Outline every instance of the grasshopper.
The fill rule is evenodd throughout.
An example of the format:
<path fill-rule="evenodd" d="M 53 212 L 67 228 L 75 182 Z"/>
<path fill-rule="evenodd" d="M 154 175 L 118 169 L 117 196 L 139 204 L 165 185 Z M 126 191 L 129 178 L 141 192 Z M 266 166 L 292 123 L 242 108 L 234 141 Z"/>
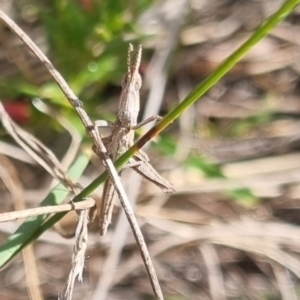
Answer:
<path fill-rule="evenodd" d="M 142 46 L 138 45 L 137 54 L 133 62 L 133 47 L 130 43 L 128 51 L 127 66 L 127 72 L 122 79 L 122 90 L 120 98 L 116 121 L 112 125 L 112 129 L 111 133 L 108 137 L 102 138 L 113 161 L 120 157 L 124 153 L 134 144 L 134 131 L 140 127 L 150 122 L 161 119 L 159 116 L 153 116 L 139 123 L 137 121 L 140 108 L 140 102 L 139 91 L 142 84 L 142 80 L 139 72 L 139 68 L 141 60 L 142 50 Z M 160 187 L 164 193 L 168 194 L 174 191 L 172 184 L 165 180 L 152 166 L 147 155 L 144 151 L 140 150 L 129 161 L 123 168 L 131 167 L 138 173 L 145 178 Z M 109 178 L 105 183 L 101 203 L 98 207 L 100 235 L 104 236 L 111 221 L 112 212 L 114 204 L 114 198 L 115 190 L 112 182 Z M 95 121 L 95 127 L 107 126 L 107 122 L 103 121 Z"/>

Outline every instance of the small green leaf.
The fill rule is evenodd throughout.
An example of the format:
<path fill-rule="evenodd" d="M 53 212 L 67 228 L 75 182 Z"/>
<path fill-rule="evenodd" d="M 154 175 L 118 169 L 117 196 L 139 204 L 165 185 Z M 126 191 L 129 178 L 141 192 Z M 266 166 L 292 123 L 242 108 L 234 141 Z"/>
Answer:
<path fill-rule="evenodd" d="M 256 206 L 259 202 L 259 199 L 253 195 L 253 194 L 250 189 L 244 188 L 238 188 L 240 189 L 230 190 L 232 191 L 227 191 L 226 194 L 234 200 L 238 204 L 247 208 L 252 208 Z"/>
<path fill-rule="evenodd" d="M 224 176 L 219 165 L 211 163 L 206 159 L 203 157 L 192 154 L 192 155 L 189 156 L 186 161 L 186 165 L 189 167 L 195 168 L 199 170 L 204 173 L 204 175 L 210 178 L 224 178 Z"/>

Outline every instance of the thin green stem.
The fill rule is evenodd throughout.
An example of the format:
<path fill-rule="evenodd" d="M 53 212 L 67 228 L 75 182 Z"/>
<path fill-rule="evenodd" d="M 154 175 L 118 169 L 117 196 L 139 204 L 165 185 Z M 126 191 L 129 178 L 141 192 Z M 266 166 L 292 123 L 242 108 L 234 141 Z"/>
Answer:
<path fill-rule="evenodd" d="M 142 137 L 125 153 L 120 157 L 119 157 L 115 163 L 115 167 L 118 169 L 125 163 L 142 147 L 149 141 L 169 125 L 177 118 L 188 108 L 197 101 L 229 71 L 254 45 L 269 33 L 271 29 L 272 29 L 292 12 L 297 5 L 300 4 L 300 0 L 288 0 L 272 15 L 251 35 L 249 39 L 245 42 L 223 62 L 219 66 L 215 71 L 211 74 L 201 83 L 177 106 L 171 111 L 158 123 L 153 127 Z M 107 174 L 103 173 L 87 188 L 93 189 L 101 183 L 107 178 Z"/>

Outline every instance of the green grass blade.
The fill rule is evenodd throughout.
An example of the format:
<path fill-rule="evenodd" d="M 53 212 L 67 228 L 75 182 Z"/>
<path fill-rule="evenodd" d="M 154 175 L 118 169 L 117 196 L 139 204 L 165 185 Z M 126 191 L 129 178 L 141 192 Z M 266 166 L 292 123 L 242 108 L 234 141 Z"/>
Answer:
<path fill-rule="evenodd" d="M 42 216 L 33 217 L 29 218 L 19 227 L 15 233 L 10 236 L 4 244 L 0 246 L 0 267 L 2 267 L 8 262 L 17 254 L 28 244 L 34 240 L 38 237 L 37 232 L 41 233 L 40 232 L 40 228 L 43 227 L 44 231 L 49 228 L 42 225 L 48 217 L 47 215 L 40 215 Z M 55 205 L 59 204 L 68 196 L 69 192 L 62 184 L 58 184 L 48 196 L 44 200 L 39 206 L 44 206 Z M 89 161 L 89 157 L 85 155 L 81 155 L 75 162 L 70 169 L 68 175 L 69 173 L 70 178 L 76 181 L 78 180 L 85 169 Z"/>
<path fill-rule="evenodd" d="M 220 66 L 200 84 L 177 106 L 171 111 L 158 123 L 141 138 L 125 153 L 120 157 L 119 157 L 115 163 L 115 167 L 118 169 L 125 163 L 142 147 L 150 140 L 169 125 L 185 111 L 190 106 L 197 101 L 229 71 L 252 47 L 264 37 L 279 23 L 291 13 L 300 2 L 300 0 L 288 0 L 259 27 L 255 30 L 253 34 L 235 51 L 223 62 L 219 65 Z M 90 193 L 91 192 L 108 177 L 106 173 L 102 173 L 88 188 Z"/>
<path fill-rule="evenodd" d="M 177 118 L 188 108 L 197 101 L 229 71 L 234 67 L 236 63 L 240 61 L 243 56 L 258 42 L 269 33 L 272 29 L 292 12 L 296 6 L 300 4 L 300 0 L 287 0 L 276 12 L 266 19 L 264 23 L 256 29 L 252 35 L 235 51 L 225 60 L 221 63 L 217 69 L 212 73 L 201 83 L 177 106 L 171 111 L 158 123 L 151 129 L 122 156 L 117 161 L 116 166 L 118 167 L 123 164 L 139 149 L 143 146 L 151 139 L 173 122 Z"/>

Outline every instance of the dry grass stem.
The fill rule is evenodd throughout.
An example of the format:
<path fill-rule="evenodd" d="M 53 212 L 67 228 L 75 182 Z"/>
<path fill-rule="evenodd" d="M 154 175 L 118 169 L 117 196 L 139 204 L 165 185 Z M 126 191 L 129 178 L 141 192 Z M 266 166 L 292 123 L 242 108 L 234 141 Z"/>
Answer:
<path fill-rule="evenodd" d="M 61 161 L 62 166 L 66 169 L 68 169 L 71 164 L 74 160 L 79 150 L 82 139 L 79 133 L 78 132 L 71 123 L 63 114 L 56 110 L 45 104 L 41 99 L 35 98 L 32 102 L 35 107 L 40 111 L 52 118 L 56 119 L 57 122 L 69 133 L 71 137 L 71 141 L 65 154 Z"/>
<path fill-rule="evenodd" d="M 40 215 L 56 213 L 61 212 L 65 212 L 73 210 L 85 210 L 89 208 L 91 208 L 95 206 L 95 200 L 90 198 L 91 199 L 87 199 L 80 202 L 74 203 L 71 202 L 67 204 L 58 205 L 42 207 L 35 208 L 5 213 L 1 213 L 0 216 L 0 222 L 6 222 L 14 220 L 27 218 Z"/>
<path fill-rule="evenodd" d="M 10 191 L 15 209 L 24 209 L 25 207 L 23 195 L 23 188 L 16 171 L 12 163 L 4 156 L 0 156 L 0 176 L 5 184 L 8 190 Z M 27 288 L 30 299 L 35 300 L 40 300 L 44 299 L 40 287 L 40 282 L 38 274 L 38 270 L 35 257 L 34 249 L 32 245 L 28 245 L 25 249 L 22 250 L 22 256 L 26 274 L 26 278 Z"/>
<path fill-rule="evenodd" d="M 211 299 L 214 300 L 225 300 L 226 298 L 224 286 L 224 281 L 222 275 L 220 263 L 215 249 L 211 244 L 203 243 L 203 244 L 199 246 L 199 248 L 203 257 L 203 259 L 208 271 L 208 276 L 210 291 Z"/>
<path fill-rule="evenodd" d="M 87 248 L 88 234 L 89 213 L 88 209 L 81 211 L 79 215 L 78 224 L 76 229 L 75 238 L 75 243 L 73 248 L 72 261 L 72 266 L 67 283 L 63 292 L 63 300 L 72 300 L 73 290 L 74 286 L 76 277 L 78 278 L 78 281 L 82 282 L 83 278 L 82 274 L 84 269 L 85 253 Z"/>
<path fill-rule="evenodd" d="M 75 194 L 77 193 L 76 188 L 76 184 L 70 179 L 57 158 L 56 157 L 53 152 L 31 134 L 20 127 L 11 119 L 5 110 L 1 102 L 0 103 L 0 117 L 2 124 L 8 133 L 28 154 L 47 171 L 55 178 L 64 184 Z"/>

